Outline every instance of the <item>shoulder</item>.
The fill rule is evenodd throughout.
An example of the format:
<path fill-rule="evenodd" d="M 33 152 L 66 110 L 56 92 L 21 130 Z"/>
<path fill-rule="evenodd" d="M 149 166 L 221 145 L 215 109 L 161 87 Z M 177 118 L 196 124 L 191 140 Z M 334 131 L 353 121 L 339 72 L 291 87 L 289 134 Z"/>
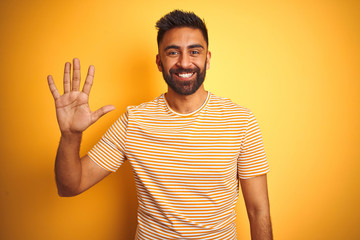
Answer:
<path fill-rule="evenodd" d="M 233 102 L 231 99 L 223 97 L 218 96 L 212 93 L 211 94 L 211 100 L 209 106 L 209 108 L 215 111 L 219 111 L 223 113 L 246 115 L 248 115 L 252 114 L 250 109 L 242 106 L 238 104 Z"/>
<path fill-rule="evenodd" d="M 163 94 L 150 101 L 142 103 L 138 105 L 128 106 L 127 109 L 127 115 L 133 115 L 131 116 L 138 115 L 144 115 L 155 114 L 164 111 L 164 101 Z"/>

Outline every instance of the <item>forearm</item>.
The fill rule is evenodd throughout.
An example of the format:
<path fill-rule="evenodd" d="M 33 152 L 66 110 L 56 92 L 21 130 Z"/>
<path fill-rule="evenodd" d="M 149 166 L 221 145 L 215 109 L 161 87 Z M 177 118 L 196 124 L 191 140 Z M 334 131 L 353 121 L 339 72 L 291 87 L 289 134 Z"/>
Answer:
<path fill-rule="evenodd" d="M 81 180 L 81 175 L 82 171 L 80 158 L 79 154 L 82 134 L 68 134 L 66 135 L 62 135 L 60 141 L 55 162 L 55 172 L 56 182 L 58 190 L 58 194 L 61 196 L 73 196 L 78 194 L 77 189 L 79 188 Z"/>
<path fill-rule="evenodd" d="M 252 213 L 248 213 L 250 223 L 251 233 L 251 239 L 254 240 L 272 240 L 273 238 L 271 220 L 270 215 L 268 212 L 260 213 Z"/>

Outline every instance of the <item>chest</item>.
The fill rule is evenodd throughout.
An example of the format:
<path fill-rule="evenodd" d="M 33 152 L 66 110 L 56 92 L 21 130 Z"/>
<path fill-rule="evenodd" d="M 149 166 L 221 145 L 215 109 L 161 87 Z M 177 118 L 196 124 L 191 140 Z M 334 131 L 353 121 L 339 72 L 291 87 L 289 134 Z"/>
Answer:
<path fill-rule="evenodd" d="M 233 172 L 236 168 L 236 162 L 239 154 L 243 136 L 245 129 L 243 124 L 222 118 L 212 119 L 197 117 L 198 118 L 178 119 L 149 119 L 130 122 L 127 130 L 126 145 L 126 149 L 127 157 L 132 164 L 135 170 L 151 174 L 158 174 L 162 176 L 175 173 L 180 177 L 188 177 L 192 179 L 207 178 L 220 178 L 228 173 Z"/>

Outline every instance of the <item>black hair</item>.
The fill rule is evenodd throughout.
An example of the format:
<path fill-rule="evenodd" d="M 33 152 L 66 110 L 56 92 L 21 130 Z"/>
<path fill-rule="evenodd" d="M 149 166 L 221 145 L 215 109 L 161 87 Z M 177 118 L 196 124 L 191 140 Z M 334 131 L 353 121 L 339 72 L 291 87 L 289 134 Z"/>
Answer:
<path fill-rule="evenodd" d="M 204 20 L 200 19 L 197 15 L 192 12 L 187 12 L 180 10 L 174 10 L 164 16 L 156 22 L 156 27 L 158 31 L 157 38 L 157 43 L 159 47 L 161 41 L 162 41 L 164 34 L 168 31 L 174 28 L 181 27 L 188 27 L 200 30 L 208 46 L 208 34 L 206 26 Z"/>

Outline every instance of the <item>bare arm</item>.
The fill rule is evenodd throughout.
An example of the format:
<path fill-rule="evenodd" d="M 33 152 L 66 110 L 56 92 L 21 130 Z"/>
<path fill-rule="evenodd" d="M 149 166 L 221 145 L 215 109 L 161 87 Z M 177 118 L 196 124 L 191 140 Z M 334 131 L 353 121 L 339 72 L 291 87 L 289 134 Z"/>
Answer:
<path fill-rule="evenodd" d="M 61 133 L 61 137 L 55 163 L 55 173 L 59 196 L 74 196 L 84 191 L 92 186 L 111 173 L 103 169 L 94 163 L 87 155 L 80 159 L 79 155 L 82 133 L 87 128 L 105 114 L 114 109 L 114 107 L 109 105 L 101 108 L 92 113 L 88 104 L 88 99 L 92 84 L 94 75 L 94 67 L 90 66 L 88 72 L 82 91 L 79 91 L 80 85 L 80 64 L 78 59 L 73 59 L 73 77 L 71 83 L 71 64 L 66 62 L 64 73 L 64 94 L 60 95 L 55 85 L 51 75 L 48 76 L 48 84 L 55 101 L 56 113 L 59 126 Z"/>
<path fill-rule="evenodd" d="M 62 135 L 60 141 L 56 158 L 55 163 L 55 175 L 58 192 L 59 196 L 66 197 L 74 196 L 80 194 L 94 185 L 111 173 L 111 172 L 105 170 L 97 165 L 90 159 L 88 154 L 81 158 L 80 159 L 79 154 L 81 139 L 81 135 L 74 135 L 66 136 Z"/>
<path fill-rule="evenodd" d="M 262 175 L 253 178 L 240 180 L 242 190 L 245 202 L 250 223 L 251 233 L 251 240 L 271 240 L 273 239 L 271 222 L 270 215 L 269 203 L 267 185 L 267 175 Z"/>

